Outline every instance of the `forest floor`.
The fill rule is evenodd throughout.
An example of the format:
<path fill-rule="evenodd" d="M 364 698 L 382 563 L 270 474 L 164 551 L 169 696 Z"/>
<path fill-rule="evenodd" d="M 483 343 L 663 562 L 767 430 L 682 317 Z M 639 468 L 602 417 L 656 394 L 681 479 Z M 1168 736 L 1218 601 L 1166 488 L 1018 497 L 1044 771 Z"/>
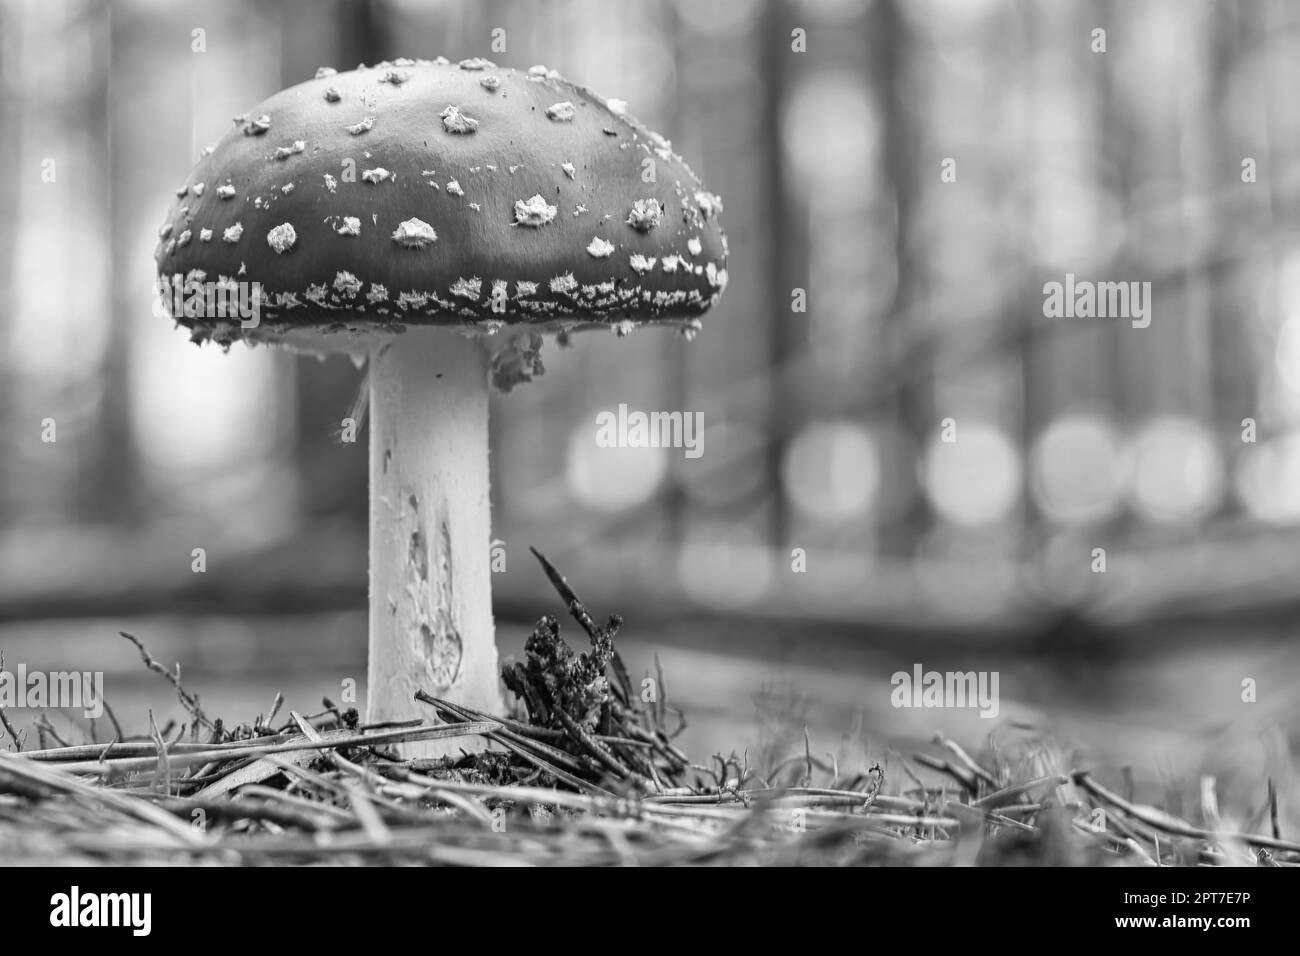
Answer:
<path fill-rule="evenodd" d="M 340 811 L 303 822 L 295 842 L 291 825 L 238 817 L 205 838 L 242 847 L 228 861 L 247 862 L 249 836 L 276 832 L 282 859 L 301 859 L 322 827 L 352 836 L 333 852 L 366 861 L 384 845 L 401 855 L 411 807 L 455 806 L 472 817 L 511 807 L 532 842 L 518 855 L 533 862 L 586 862 L 726 860 L 718 833 L 745 826 L 736 861 L 911 862 L 918 853 L 939 853 L 946 862 L 1013 862 L 1028 855 L 1054 863 L 1300 862 L 1284 838 L 1300 830 L 1300 707 L 1300 644 L 1269 628 L 1242 629 L 1227 642 L 1208 632 L 1126 649 L 1002 649 L 991 652 L 951 646 L 825 646 L 792 623 L 779 639 L 713 622 L 646 629 L 632 621 L 620 633 L 617 646 L 633 684 L 654 676 L 671 710 L 658 712 L 671 731 L 686 722 L 671 744 L 690 764 L 667 755 L 663 769 L 678 774 L 649 816 L 600 802 L 644 795 L 591 773 L 555 806 L 525 799 L 511 789 L 523 777 L 456 770 L 450 777 L 423 765 L 413 784 L 376 755 L 386 744 L 337 751 L 385 778 L 360 776 L 381 807 L 377 818 L 355 810 L 356 790 L 331 791 L 327 779 L 348 776 L 319 752 L 314 784 L 281 776 L 279 784 Z M 322 697 L 347 707 L 340 687 L 350 677 L 364 689 L 364 614 L 247 618 L 155 617 L 113 621 L 44 621 L 0 625 L 0 650 L 29 669 L 104 671 L 107 700 L 127 732 L 148 741 L 150 714 L 170 747 L 188 712 L 168 680 L 142 666 L 139 652 L 117 632 L 134 633 L 166 669 L 181 661 L 184 684 L 208 714 L 226 716 L 227 726 L 265 714 L 280 694 L 279 741 L 297 735 L 288 713 L 322 715 Z M 928 671 L 997 670 L 999 713 L 986 719 L 974 708 L 895 707 L 890 677 L 917 665 Z M 563 839 L 549 840 L 553 812 L 650 828 L 613 856 L 562 828 Z M 515 845 L 457 838 L 433 862 L 495 862 Z M 177 815 L 184 807 L 158 791 L 158 769 L 143 759 L 140 773 L 113 781 Z M 87 742 L 92 734 L 84 718 L 52 711 L 45 747 Z M 523 660 L 531 624 L 500 621 L 502 656 Z M 120 845 L 70 840 L 78 859 L 111 858 L 133 845 L 125 836 Z M 0 828 L 23 830 L 21 809 L 0 799 Z M 25 751 L 40 746 L 28 710 L 7 715 L 26 732 Z M 577 651 L 587 648 L 586 636 L 566 618 L 561 634 Z M 822 834 L 816 852 L 799 842 L 804 827 Z M 29 852 L 49 853 L 48 832 L 34 845 L 27 827 Z M 102 719 L 92 735 L 104 745 L 114 733 Z M 316 725 L 336 735 L 348 729 L 327 716 Z M 750 822 L 767 813 L 760 840 Z M 449 798 L 453 782 L 471 789 Z M 1242 687 L 1254 680 L 1255 700 Z"/>

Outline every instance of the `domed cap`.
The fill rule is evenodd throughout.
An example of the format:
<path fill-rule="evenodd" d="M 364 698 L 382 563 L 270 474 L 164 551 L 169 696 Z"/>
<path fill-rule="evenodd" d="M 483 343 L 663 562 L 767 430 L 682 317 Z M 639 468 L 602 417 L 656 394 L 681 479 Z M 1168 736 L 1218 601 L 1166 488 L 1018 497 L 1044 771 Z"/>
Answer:
<path fill-rule="evenodd" d="M 259 292 L 260 320 L 252 328 L 204 314 L 173 314 L 200 341 L 299 339 L 301 333 L 400 331 L 407 325 L 444 325 L 491 333 L 506 323 L 551 331 L 661 323 L 694 329 L 726 285 L 726 243 L 718 217 L 722 207 L 665 139 L 628 115 L 622 102 L 604 99 L 540 66 L 523 73 L 474 59 L 455 64 L 402 60 L 342 73 L 323 68 L 314 79 L 276 94 L 248 114 L 198 161 L 162 228 L 155 258 L 164 280 L 247 283 Z"/>

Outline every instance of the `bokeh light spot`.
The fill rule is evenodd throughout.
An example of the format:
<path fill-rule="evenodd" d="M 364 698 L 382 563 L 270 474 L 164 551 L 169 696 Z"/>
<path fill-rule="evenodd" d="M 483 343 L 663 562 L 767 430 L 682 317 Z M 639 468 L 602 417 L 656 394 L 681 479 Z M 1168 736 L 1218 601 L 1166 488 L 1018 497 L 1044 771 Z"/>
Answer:
<path fill-rule="evenodd" d="M 814 517 L 839 520 L 860 516 L 870 509 L 880 486 L 881 464 L 875 443 L 867 429 L 857 423 L 831 420 L 815 420 L 802 428 L 788 445 L 782 459 L 782 481 L 787 496 L 797 509 Z"/>
<path fill-rule="evenodd" d="M 1108 420 L 1094 414 L 1076 413 L 1062 416 L 1051 423 L 1039 436 L 1032 449 L 1030 467 L 1030 485 L 1035 502 L 1044 515 L 1052 521 L 1069 525 L 1101 521 L 1114 515 L 1121 504 L 1124 476 L 1123 443 L 1115 428 Z"/>
<path fill-rule="evenodd" d="M 668 465 L 667 455 L 682 455 L 681 450 L 668 448 L 598 447 L 594 419 L 590 417 L 572 430 L 568 446 L 567 465 L 568 485 L 581 504 L 595 510 L 611 512 L 631 509 L 648 501 L 654 494 L 666 476 Z"/>
<path fill-rule="evenodd" d="M 923 465 L 923 481 L 928 496 L 938 512 L 952 523 L 969 526 L 993 523 L 1005 518 L 1017 499 L 1022 484 L 1022 468 L 1016 448 L 1000 429 L 984 423 L 960 421 L 957 425 L 956 441 L 946 442 L 937 434 L 928 446 Z"/>
<path fill-rule="evenodd" d="M 1152 420 L 1139 431 L 1129 444 L 1132 463 L 1129 496 L 1132 506 L 1144 518 L 1153 522 L 1170 523 L 1193 521 L 1205 516 L 1217 505 L 1223 490 L 1225 467 L 1209 432 L 1195 421 L 1179 417 L 1167 416 Z"/>

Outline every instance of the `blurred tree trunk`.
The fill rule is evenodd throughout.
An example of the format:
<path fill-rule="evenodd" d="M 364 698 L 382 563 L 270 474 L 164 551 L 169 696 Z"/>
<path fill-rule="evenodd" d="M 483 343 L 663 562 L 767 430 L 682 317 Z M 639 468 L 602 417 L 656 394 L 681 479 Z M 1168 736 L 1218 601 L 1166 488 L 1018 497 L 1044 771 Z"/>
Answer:
<path fill-rule="evenodd" d="M 790 178 L 783 149 L 784 95 L 795 86 L 795 64 L 802 66 L 806 54 L 795 54 L 791 48 L 791 29 L 807 20 L 795 18 L 790 0 L 768 0 L 762 27 L 761 77 L 762 128 L 768 132 L 761 143 L 764 178 L 770 193 L 762 238 L 768 295 L 765 316 L 769 346 L 768 368 L 776 369 L 807 346 L 807 315 L 790 314 L 791 291 L 802 287 L 809 292 L 809 309 L 817 309 L 816 291 L 809 290 L 808 227 L 789 185 Z M 801 419 L 801 396 L 784 375 L 772 374 L 766 428 L 769 442 L 766 460 L 766 483 L 773 499 L 767 541 L 781 549 L 788 544 L 790 525 L 787 501 L 782 489 L 781 466 L 786 442 Z"/>
<path fill-rule="evenodd" d="M 108 229 L 110 289 L 104 299 L 109 330 L 99 373 L 101 393 L 97 424 L 89 429 L 89 473 L 86 477 L 90 516 L 97 520 L 131 525 L 137 521 L 144 503 L 139 457 L 131 422 L 131 337 L 134 318 L 148 292 L 121 278 L 132 274 L 132 262 L 138 251 L 122 238 L 134 235 L 132 228 L 138 216 L 125 204 L 119 187 L 122 171 L 138 161 L 139 141 L 119 133 L 114 110 L 135 108 L 125 103 L 114 103 L 113 92 L 122 86 L 116 81 L 117 55 L 131 35 L 132 25 L 108 0 L 97 0 L 93 14 L 95 41 L 92 48 L 103 53 L 95 66 L 103 75 L 94 85 L 87 111 L 96 134 L 96 153 L 104 159 L 92 163 L 99 180 L 96 189 L 106 205 L 103 221 Z"/>
<path fill-rule="evenodd" d="M 1019 311 L 1021 335 L 1018 340 L 1018 354 L 1021 377 L 1022 406 L 1020 424 L 1021 449 L 1030 449 L 1044 426 L 1046 417 L 1055 411 L 1051 406 L 1043 356 L 1046 336 L 1039 334 L 1044 321 L 1037 294 L 1028 297 L 1023 309 Z M 1019 21 L 1018 47 L 1016 51 L 1022 58 L 1031 88 L 1037 92 L 1039 88 L 1032 78 L 1040 60 L 1043 40 L 1039 17 L 1027 6 L 1024 17 Z M 1035 290 L 1038 284 L 1040 270 L 1031 245 L 1020 236 L 1012 236 L 1009 243 L 1016 253 L 1011 289 Z M 1014 167 L 1007 170 L 1001 186 L 1006 196 L 1018 196 L 1019 208 L 1015 211 L 1022 222 L 1033 222 L 1033 197 L 1017 193 L 1016 187 L 1020 170 Z M 1022 497 L 1022 515 L 1030 536 L 1044 530 L 1038 520 L 1039 514 L 1025 493 Z M 1012 132 L 1024 143 L 1029 144 L 1029 123 L 1020 123 Z M 1037 115 L 1037 109 L 1027 109 L 1026 113 L 1033 117 Z"/>
<path fill-rule="evenodd" d="M 1226 273 L 1210 283 L 1211 306 L 1211 377 L 1213 434 L 1222 442 L 1228 467 L 1236 467 L 1244 446 L 1241 441 L 1241 421 L 1248 417 L 1259 420 L 1259 370 L 1250 351 L 1255 337 L 1246 332 L 1249 312 L 1242 299 L 1248 294 L 1246 281 L 1251 265 L 1242 268 L 1235 260 Z M 1209 102 L 1215 130 L 1229 128 L 1232 105 L 1229 89 L 1234 67 L 1244 61 L 1251 39 L 1241 7 L 1215 4 L 1212 17 Z M 1221 140 L 1211 145 L 1213 166 L 1223 177 L 1216 210 L 1243 210 L 1236 228 L 1220 228 L 1216 255 L 1232 256 L 1244 239 L 1246 229 L 1268 229 L 1267 219 L 1260 215 L 1259 186 L 1242 184 L 1240 162 L 1245 154 L 1255 155 L 1256 150 Z M 1221 513 L 1233 516 L 1241 514 L 1241 502 L 1235 494 L 1224 495 Z"/>
<path fill-rule="evenodd" d="M 895 201 L 897 225 L 895 248 L 897 283 L 893 303 L 887 311 L 886 336 L 887 341 L 912 341 L 919 329 L 906 324 L 932 318 L 924 306 L 926 276 L 913 251 L 917 248 L 915 202 L 920 193 L 915 113 L 918 107 L 908 82 L 913 52 L 909 27 L 897 0 L 883 0 L 872 8 L 868 34 L 871 38 L 872 87 L 877 91 L 882 127 L 884 175 Z M 933 377 L 933 353 L 929 348 L 910 351 L 918 368 L 906 368 L 889 411 L 905 433 L 923 447 L 939 427 L 932 401 Z M 912 548 L 925 537 L 933 523 L 933 512 L 924 494 L 912 495 L 907 511 L 896 524 L 896 534 L 889 536 L 900 548 Z"/>
<path fill-rule="evenodd" d="M 16 15 L 12 5 L 0 2 L 0 129 L 14 130 L 19 128 L 18 106 L 19 98 L 11 85 L 11 78 L 18 77 L 14 63 L 17 38 Z M 19 423 L 14 419 L 12 389 L 16 376 L 9 340 L 11 319 L 7 312 L 0 314 L 0 440 L 7 444 L 19 441 Z M 0 301 L 14 302 L 12 284 L 13 254 L 16 230 L 0 228 Z M 13 456 L 5 456 L 10 463 L 0 469 L 0 526 L 4 526 L 21 506 L 14 492 Z M 0 177 L 0 222 L 12 224 L 17 222 L 17 203 L 20 177 L 16 174 Z M 1 136 L 0 141 L 0 169 L 17 171 L 20 152 L 18 136 Z"/>

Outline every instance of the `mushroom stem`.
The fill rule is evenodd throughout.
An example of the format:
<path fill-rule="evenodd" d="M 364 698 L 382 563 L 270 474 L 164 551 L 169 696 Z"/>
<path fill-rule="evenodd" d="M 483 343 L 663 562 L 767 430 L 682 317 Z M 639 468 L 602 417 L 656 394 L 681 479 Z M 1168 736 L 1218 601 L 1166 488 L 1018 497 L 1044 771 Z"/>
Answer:
<path fill-rule="evenodd" d="M 367 720 L 373 722 L 428 715 L 413 698 L 417 690 L 448 698 L 484 713 L 502 713 L 491 601 L 487 357 L 480 341 L 445 330 L 409 327 L 400 344 L 378 343 L 371 352 L 370 517 L 370 598 Z M 432 742 L 404 745 L 406 756 L 439 756 L 463 747 L 463 739 L 449 745 Z"/>

